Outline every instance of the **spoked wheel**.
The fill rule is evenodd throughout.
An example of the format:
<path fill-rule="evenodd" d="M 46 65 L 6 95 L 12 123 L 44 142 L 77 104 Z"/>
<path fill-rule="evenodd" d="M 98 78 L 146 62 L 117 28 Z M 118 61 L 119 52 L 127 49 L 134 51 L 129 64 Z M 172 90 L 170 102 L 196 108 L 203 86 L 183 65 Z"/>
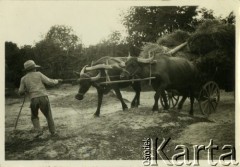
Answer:
<path fill-rule="evenodd" d="M 220 98 L 220 91 L 218 86 L 215 82 L 211 81 L 209 82 L 207 82 L 202 88 L 200 92 L 198 100 L 201 112 L 204 114 L 202 115 L 208 116 L 212 113 L 216 111 Z"/>
<path fill-rule="evenodd" d="M 168 104 L 169 108 L 174 108 L 177 104 L 179 100 L 179 95 L 177 95 L 177 93 L 173 91 L 165 91 L 166 96 L 167 100 L 167 104 Z M 167 106 L 165 102 L 164 101 L 162 96 L 160 96 L 160 101 L 163 108 L 167 108 L 165 107 Z"/>

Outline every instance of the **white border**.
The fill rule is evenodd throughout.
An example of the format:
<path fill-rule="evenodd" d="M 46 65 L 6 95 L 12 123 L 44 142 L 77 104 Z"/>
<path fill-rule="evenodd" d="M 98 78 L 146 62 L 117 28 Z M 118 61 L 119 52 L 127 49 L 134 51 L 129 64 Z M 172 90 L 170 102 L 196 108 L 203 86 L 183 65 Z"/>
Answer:
<path fill-rule="evenodd" d="M 19 3 L 20 1 L 0 1 L 0 37 L 1 41 L 0 50 L 0 59 L 2 64 L 0 67 L 2 82 L 0 82 L 1 87 L 0 92 L 2 96 L 2 100 L 0 102 L 1 107 L 0 118 L 0 134 L 1 138 L 0 151 L 0 166 L 28 167 L 37 166 L 41 167 L 50 166 L 56 166 L 60 167 L 65 166 L 103 166 L 107 167 L 118 166 L 120 167 L 125 166 L 137 167 L 142 166 L 142 161 L 126 161 L 114 160 L 104 161 L 98 160 L 88 161 L 84 160 L 76 161 L 69 160 L 49 161 L 38 161 L 34 160 L 26 161 L 5 161 L 5 140 L 4 142 L 5 134 L 5 101 L 4 93 L 5 87 L 4 83 L 5 69 L 5 63 L 4 42 L 7 40 L 2 38 L 7 31 L 7 27 L 1 24 L 1 12 L 7 10 L 8 6 L 14 3 Z M 103 4 L 106 3 L 109 5 L 118 3 L 122 5 L 126 4 L 134 6 L 166 6 L 189 5 L 202 5 L 208 3 L 216 4 L 217 5 L 221 4 L 223 7 L 225 3 L 233 3 L 235 8 L 234 9 L 236 16 L 236 78 L 236 111 L 235 109 L 236 117 L 235 123 L 236 125 L 235 133 L 237 156 L 237 161 L 240 161 L 240 152 L 239 154 L 240 146 L 240 140 L 239 123 L 240 113 L 239 109 L 240 105 L 239 88 L 238 84 L 240 79 L 240 69 L 239 64 L 240 60 L 239 55 L 240 51 L 239 48 L 239 21 L 240 9 L 238 0 L 198 0 L 184 0 L 154 1 L 138 1 L 100 1 Z M 61 4 L 68 3 L 78 2 L 85 3 L 90 3 L 94 4 L 99 1 L 64 1 L 50 1 L 52 3 L 63 3 Z M 20 2 L 28 4 L 31 3 L 45 3 L 49 1 L 22 1 Z M 200 161 L 201 166 L 208 166 L 207 161 Z M 159 164 L 162 162 L 158 161 L 159 165 L 157 166 L 167 166 L 164 164 Z"/>

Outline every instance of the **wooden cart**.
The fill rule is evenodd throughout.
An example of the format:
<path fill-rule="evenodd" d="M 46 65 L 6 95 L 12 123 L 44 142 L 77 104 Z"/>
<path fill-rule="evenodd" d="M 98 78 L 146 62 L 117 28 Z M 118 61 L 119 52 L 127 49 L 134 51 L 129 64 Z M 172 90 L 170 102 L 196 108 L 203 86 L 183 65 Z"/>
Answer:
<path fill-rule="evenodd" d="M 198 101 L 199 107 L 203 115 L 208 116 L 212 113 L 216 111 L 218 104 L 220 100 L 220 91 L 219 87 L 217 83 L 213 81 L 208 81 L 202 86 L 201 87 L 199 92 L 195 93 L 196 95 L 196 100 Z M 168 103 L 169 108 L 173 108 L 177 105 L 181 95 L 175 90 L 168 90 L 166 91 L 165 91 Z M 160 102 L 163 107 L 167 107 L 166 106 L 162 97 L 160 97 Z"/>

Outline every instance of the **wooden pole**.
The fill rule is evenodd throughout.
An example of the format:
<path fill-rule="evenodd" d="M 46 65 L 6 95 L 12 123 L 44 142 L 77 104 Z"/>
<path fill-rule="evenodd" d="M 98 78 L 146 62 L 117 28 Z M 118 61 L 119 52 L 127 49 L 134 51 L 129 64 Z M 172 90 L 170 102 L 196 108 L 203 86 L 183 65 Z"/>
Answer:
<path fill-rule="evenodd" d="M 24 95 L 24 98 L 19 112 L 14 126 L 14 130 L 16 130 L 17 125 L 21 112 L 25 101 L 26 95 Z"/>
<path fill-rule="evenodd" d="M 105 69 L 106 78 L 106 82 L 110 81 L 110 77 L 109 76 L 108 71 L 109 70 Z M 107 59 L 106 61 L 106 65 L 108 65 L 109 64 Z"/>
<path fill-rule="evenodd" d="M 154 79 L 157 77 L 150 77 L 148 78 L 139 79 L 125 80 L 112 81 L 108 82 L 103 82 L 99 83 L 102 85 L 103 84 L 108 84 L 121 83 L 128 82 L 141 81 Z"/>
<path fill-rule="evenodd" d="M 150 78 L 152 74 L 151 67 L 151 62 L 150 65 L 150 76 L 149 76 Z M 151 80 L 149 80 L 149 86 L 151 86 Z M 149 52 L 149 57 L 150 59 L 151 55 Z"/>

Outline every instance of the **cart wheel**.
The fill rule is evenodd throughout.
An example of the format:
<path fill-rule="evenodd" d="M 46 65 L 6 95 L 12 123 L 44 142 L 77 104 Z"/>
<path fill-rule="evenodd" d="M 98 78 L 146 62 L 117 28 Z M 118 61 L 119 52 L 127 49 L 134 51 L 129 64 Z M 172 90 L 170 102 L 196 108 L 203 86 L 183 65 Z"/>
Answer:
<path fill-rule="evenodd" d="M 207 82 L 202 88 L 200 92 L 198 100 L 201 112 L 206 116 L 209 116 L 212 112 L 216 111 L 216 109 L 220 99 L 220 91 L 218 86 L 215 82 L 211 81 L 209 82 Z"/>
<path fill-rule="evenodd" d="M 178 95 L 172 91 L 165 91 L 166 96 L 169 108 L 174 108 L 177 104 L 179 100 L 179 95 Z M 163 99 L 161 95 L 160 97 L 160 101 L 163 108 L 166 108 L 166 104 L 165 104 Z"/>

